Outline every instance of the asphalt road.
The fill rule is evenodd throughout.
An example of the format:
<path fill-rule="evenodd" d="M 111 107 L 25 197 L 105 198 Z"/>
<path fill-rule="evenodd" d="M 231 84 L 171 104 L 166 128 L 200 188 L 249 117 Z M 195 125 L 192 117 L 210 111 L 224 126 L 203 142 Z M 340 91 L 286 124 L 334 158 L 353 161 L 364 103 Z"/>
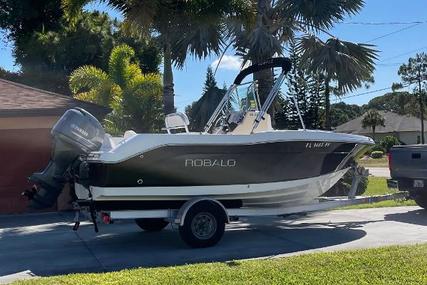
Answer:
<path fill-rule="evenodd" d="M 33 275 L 44 276 L 77 272 L 102 272 L 144 266 L 164 266 L 190 263 L 290 255 L 318 251 L 329 251 L 356 248 L 361 248 L 400 244 L 410 244 L 427 242 L 427 211 L 417 207 L 397 207 L 359 210 L 339 210 L 302 216 L 292 216 L 285 219 L 257 218 L 235 222 L 229 225 L 222 240 L 216 247 L 203 249 L 190 249 L 180 239 L 177 231 L 170 228 L 158 233 L 147 233 L 142 231 L 133 223 L 123 222 L 112 225 L 101 225 L 99 234 L 94 234 L 91 224 L 83 224 L 78 232 L 73 232 L 69 221 L 73 218 L 68 214 L 52 214 L 9 216 L 0 216 L 0 276 L 19 274 L 0 278 L 0 283 Z"/>

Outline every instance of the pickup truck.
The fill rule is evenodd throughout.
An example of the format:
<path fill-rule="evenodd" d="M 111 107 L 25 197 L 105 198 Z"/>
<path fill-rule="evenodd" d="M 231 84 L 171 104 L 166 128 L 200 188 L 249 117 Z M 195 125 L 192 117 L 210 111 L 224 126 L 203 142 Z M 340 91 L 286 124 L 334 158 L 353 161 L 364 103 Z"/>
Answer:
<path fill-rule="evenodd" d="M 388 180 L 389 187 L 398 187 L 400 191 L 408 191 L 411 198 L 422 208 L 427 209 L 427 145 L 406 145 L 404 146 L 396 146 L 392 147 L 389 153 L 389 166 L 391 179 Z"/>

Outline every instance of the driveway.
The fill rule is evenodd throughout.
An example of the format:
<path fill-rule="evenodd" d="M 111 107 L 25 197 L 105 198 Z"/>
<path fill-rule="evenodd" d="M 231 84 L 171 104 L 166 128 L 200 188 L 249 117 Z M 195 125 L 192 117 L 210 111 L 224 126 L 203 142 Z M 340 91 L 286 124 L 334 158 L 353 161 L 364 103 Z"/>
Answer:
<path fill-rule="evenodd" d="M 353 210 L 340 210 L 283 218 L 255 218 L 234 222 L 228 226 L 222 241 L 215 247 L 203 249 L 190 249 L 180 239 L 177 231 L 170 228 L 158 233 L 144 233 L 132 222 L 122 222 L 111 225 L 101 225 L 99 234 L 95 234 L 91 225 L 86 223 L 76 232 L 71 231 L 72 214 L 59 214 L 55 213 L 38 215 L 4 216 L 0 217 L 0 276 L 21 273 L 0 279 L 3 282 L 32 275 L 42 276 L 78 272 L 102 272 L 142 266 L 164 266 L 190 263 L 290 255 L 318 251 L 329 251 L 356 248 L 376 247 L 388 245 L 421 243 L 427 241 L 427 212 L 417 207 L 386 208 Z"/>
<path fill-rule="evenodd" d="M 367 167 L 368 171 L 369 169 L 369 174 L 376 177 L 381 177 L 390 178 L 390 172 L 389 168 L 385 167 Z"/>

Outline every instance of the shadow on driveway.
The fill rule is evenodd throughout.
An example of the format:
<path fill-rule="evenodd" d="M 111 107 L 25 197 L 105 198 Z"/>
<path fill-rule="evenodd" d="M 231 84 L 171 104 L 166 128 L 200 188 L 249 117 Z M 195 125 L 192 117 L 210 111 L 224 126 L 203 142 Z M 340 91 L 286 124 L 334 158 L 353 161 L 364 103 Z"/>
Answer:
<path fill-rule="evenodd" d="M 402 213 L 397 213 L 389 214 L 385 215 L 385 220 L 388 221 L 394 221 L 398 222 L 407 223 L 418 225 L 427 226 L 427 210 L 423 209 L 417 209 L 415 210 Z"/>
<path fill-rule="evenodd" d="M 234 222 L 227 226 L 226 232 L 221 242 L 216 247 L 201 249 L 190 249 L 182 242 L 177 231 L 169 227 L 165 231 L 154 233 L 143 232 L 134 223 L 122 222 L 111 225 L 101 225 L 99 234 L 94 234 L 91 224 L 83 224 L 78 232 L 72 232 L 70 223 L 65 223 L 63 215 L 53 214 L 44 218 L 49 222 L 38 224 L 41 217 L 28 215 L 26 224 L 22 222 L 22 216 L 11 217 L 4 223 L 4 217 L 0 217 L 0 276 L 28 270 L 39 276 L 81 272 L 102 272 L 137 267 L 179 265 L 189 263 L 225 261 L 237 259 L 263 257 L 331 246 L 347 243 L 364 237 L 366 232 L 359 228 L 367 222 L 336 223 L 295 223 L 295 220 L 274 220 L 270 218 L 259 218 Z M 12 222 L 16 217 L 17 223 Z M 37 220 L 37 223 L 29 220 Z"/>

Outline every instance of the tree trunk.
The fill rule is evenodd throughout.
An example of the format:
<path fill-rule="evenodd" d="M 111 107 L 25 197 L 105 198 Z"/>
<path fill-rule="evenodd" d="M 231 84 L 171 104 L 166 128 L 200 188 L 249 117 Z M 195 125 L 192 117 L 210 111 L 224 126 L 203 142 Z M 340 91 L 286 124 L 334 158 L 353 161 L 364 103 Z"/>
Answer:
<path fill-rule="evenodd" d="M 330 89 L 329 82 L 330 82 L 329 78 L 326 78 L 325 81 L 325 89 L 324 93 L 325 97 L 325 124 L 324 126 L 326 130 L 331 130 L 331 123 L 330 104 Z"/>
<path fill-rule="evenodd" d="M 258 93 L 260 100 L 261 105 L 264 103 L 271 89 L 274 82 L 274 77 L 272 69 L 267 69 L 258 72 L 254 74 L 254 80 L 258 80 Z"/>
<path fill-rule="evenodd" d="M 163 80 L 163 106 L 165 115 L 175 112 L 174 99 L 174 89 L 173 76 L 172 67 L 171 48 L 170 43 L 164 43 L 163 51 L 164 55 Z"/>
<path fill-rule="evenodd" d="M 372 138 L 375 142 L 375 134 L 376 126 L 372 126 Z"/>
<path fill-rule="evenodd" d="M 423 144 L 425 143 L 424 130 L 424 109 L 423 96 L 421 84 L 421 75 L 418 80 L 419 86 L 419 101 L 420 111 L 421 129 L 421 144 Z"/>
<path fill-rule="evenodd" d="M 254 79 L 258 81 L 258 93 L 260 100 L 261 105 L 264 103 L 273 85 L 274 81 L 274 76 L 273 69 L 268 69 L 257 72 L 253 75 Z M 257 0 L 257 13 L 256 26 L 259 28 L 265 25 L 263 19 L 271 5 L 271 0 Z M 267 53 L 265 54 L 257 53 L 257 56 L 251 59 L 253 63 L 260 63 L 272 57 L 274 53 Z M 274 120 L 274 101 L 268 111 L 271 116 L 272 120 Z"/>

